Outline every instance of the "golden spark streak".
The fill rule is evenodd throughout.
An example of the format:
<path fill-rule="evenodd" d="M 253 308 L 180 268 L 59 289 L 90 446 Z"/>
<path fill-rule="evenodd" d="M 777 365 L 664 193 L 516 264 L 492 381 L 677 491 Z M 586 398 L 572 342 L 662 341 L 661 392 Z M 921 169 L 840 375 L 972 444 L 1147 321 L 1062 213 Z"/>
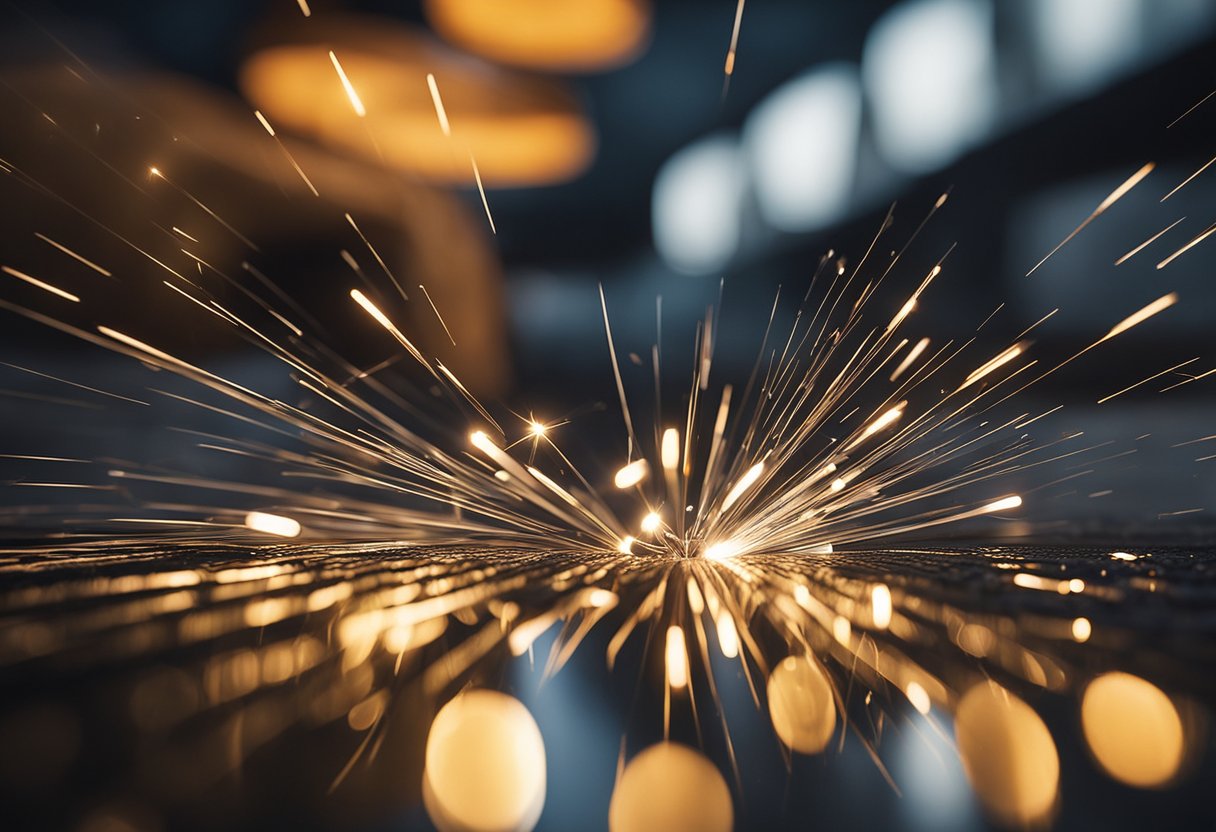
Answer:
<path fill-rule="evenodd" d="M 104 268 L 54 240 L 36 231 L 35 236 L 93 270 L 106 277 L 111 277 L 112 273 Z"/>
<path fill-rule="evenodd" d="M 889 377 L 889 381 L 893 382 L 897 380 L 907 369 L 924 351 L 930 345 L 930 339 L 927 337 L 921 339 L 905 357 Z"/>
<path fill-rule="evenodd" d="M 299 522 L 291 518 L 279 515 L 257 511 L 253 511 L 246 514 L 244 520 L 244 525 L 251 530 L 271 535 L 283 537 L 297 537 L 301 532 L 301 526 Z"/>
<path fill-rule="evenodd" d="M 733 75 L 736 59 L 738 40 L 741 28 L 742 17 L 744 12 L 745 0 L 738 0 L 733 26 L 731 40 L 725 60 L 724 69 L 724 74 L 728 78 Z"/>
<path fill-rule="evenodd" d="M 401 332 L 391 320 L 369 299 L 358 289 L 351 289 L 350 295 L 363 309 L 387 331 L 417 360 L 430 370 L 430 366 L 421 353 Z"/>
<path fill-rule="evenodd" d="M 1216 368 L 1197 375 L 1191 376 L 1183 380 L 1160 390 L 1159 392 L 1166 392 L 1180 386 L 1197 381 L 1210 376 L 1216 373 Z"/>
<path fill-rule="evenodd" d="M 908 402 L 900 402 L 872 421 L 848 447 L 851 448 L 891 425 L 901 417 Z"/>
<path fill-rule="evenodd" d="M 1214 95 L 1216 95 L 1216 89 L 1206 95 L 1169 124 L 1167 125 L 1167 129 L 1171 128 L 1174 126 L 1207 101 Z"/>
<path fill-rule="evenodd" d="M 447 138 L 451 138 L 451 130 L 450 125 L 437 84 L 435 77 L 432 73 L 428 73 L 426 77 L 428 86 L 438 119 L 442 131 Z"/>
<path fill-rule="evenodd" d="M 260 111 L 255 109 L 254 114 L 257 119 L 265 129 L 271 137 L 275 137 L 276 133 L 270 123 Z"/>
<path fill-rule="evenodd" d="M 0 362 L 4 366 L 70 386 L 79 389 L 116 399 L 143 406 L 149 406 L 147 402 L 86 385 L 10 363 L 6 362 Z"/>
<path fill-rule="evenodd" d="M 377 250 L 359 227 L 351 214 L 348 212 L 343 215 L 348 223 L 356 232 L 364 244 L 373 255 L 381 269 L 390 279 L 404 300 L 408 301 L 409 297 L 395 275 L 381 256 Z"/>
<path fill-rule="evenodd" d="M 1183 221 L 1186 217 L 1181 217 L 1134 248 L 1115 261 L 1114 265 L 1120 265 L 1144 249 Z"/>
<path fill-rule="evenodd" d="M 720 513 L 724 513 L 730 509 L 746 491 L 754 485 L 764 472 L 765 468 L 764 462 L 762 461 L 751 466 L 732 488 L 724 499 Z"/>
<path fill-rule="evenodd" d="M 170 179 L 157 166 L 149 167 L 149 173 L 153 177 L 161 180 L 188 199 L 252 250 L 260 252 L 260 248 L 247 237 L 243 235 L 217 213 L 187 190 L 183 188 Z M 168 266 L 164 267 L 176 275 Z"/>
<path fill-rule="evenodd" d="M 334 51 L 330 50 L 328 54 L 331 61 L 338 75 L 348 98 L 355 113 L 361 118 L 366 117 L 366 109 L 358 94 L 347 76 Z"/>
<path fill-rule="evenodd" d="M 1182 182 L 1165 195 L 1160 201 L 1164 202 L 1200 175 L 1214 163 L 1216 163 L 1216 158 L 1215 156 L 1199 168 Z"/>
<path fill-rule="evenodd" d="M 889 324 L 886 330 L 889 332 L 895 329 L 911 312 L 915 310 L 917 303 L 917 298 L 914 294 L 901 308 Z"/>
<path fill-rule="evenodd" d="M 1175 304 L 1178 299 L 1177 293 L 1171 292 L 1161 297 L 1129 316 L 1111 329 L 1098 343 L 1109 340 L 1156 315 Z"/>
<path fill-rule="evenodd" d="M 453 346 L 457 345 L 447 325 L 424 285 L 419 284 L 419 286 L 436 316 L 443 328 L 449 340 Z"/>
<path fill-rule="evenodd" d="M 1098 405 L 1104 403 L 1112 399 L 1153 380 L 1199 360 L 1199 357 L 1195 357 L 1154 374 L 1142 380 L 1128 386 L 1097 401 Z"/>
<path fill-rule="evenodd" d="M 298 5 L 304 17 L 307 18 L 311 16 L 311 10 L 307 1 L 308 0 L 297 0 Z"/>
<path fill-rule="evenodd" d="M 496 228 L 486 194 L 479 168 L 475 159 L 470 150 L 469 158 L 474 174 L 476 183 L 487 219 L 493 234 L 496 235 Z"/>
<path fill-rule="evenodd" d="M 1205 239 L 1216 231 L 1216 224 L 1213 224 L 1172 254 L 1157 264 L 1156 268 L 1160 270 L 1194 246 Z"/>
<path fill-rule="evenodd" d="M 1124 196 L 1154 169 L 1155 163 L 1149 162 L 1133 174 L 1106 197 L 1090 215 L 1054 248 L 1027 272 L 1026 277 L 1030 276 L 1051 257 L 1070 241 L 1113 204 Z"/>
<path fill-rule="evenodd" d="M 979 381 L 996 370 L 1015 359 L 1025 351 L 1026 345 L 1023 341 L 1011 346 L 968 375 L 959 390 L 964 389 Z"/>
<path fill-rule="evenodd" d="M 8 266 L 0 266 L 0 271 L 36 287 L 67 300 L 78 303 L 81 299 L 77 296 Z"/>
<path fill-rule="evenodd" d="M 1022 498 L 1017 495 L 1012 495 L 990 503 L 977 510 L 978 513 L 983 514 L 997 512 L 1019 507 L 1022 505 Z"/>

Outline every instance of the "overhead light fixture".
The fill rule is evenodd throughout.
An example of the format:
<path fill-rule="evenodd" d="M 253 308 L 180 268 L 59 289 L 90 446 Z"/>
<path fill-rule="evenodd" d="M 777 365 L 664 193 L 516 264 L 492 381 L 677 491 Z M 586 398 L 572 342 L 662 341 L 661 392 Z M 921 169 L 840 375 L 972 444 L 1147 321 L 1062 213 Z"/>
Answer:
<path fill-rule="evenodd" d="M 755 108 L 744 125 L 744 145 L 761 214 L 767 223 L 782 231 L 797 232 L 813 230 L 840 218 L 848 205 L 855 177 L 862 108 L 861 84 L 857 68 L 848 64 L 833 64 L 813 69 L 782 85 Z"/>
<path fill-rule="evenodd" d="M 988 132 L 995 112 L 998 92 L 995 81 L 992 4 L 986 0 L 914 0 L 898 5 L 876 22 L 865 40 L 862 75 L 872 104 L 876 138 L 881 153 L 894 168 L 911 173 L 924 173 L 945 166 Z"/>
<path fill-rule="evenodd" d="M 447 40 L 471 52 L 499 62 L 538 69 L 577 72 L 605 69 L 626 63 L 638 55 L 648 41 L 651 15 L 648 3 L 643 0 L 513 0 L 426 0 L 424 7 L 431 25 Z"/>
<path fill-rule="evenodd" d="M 719 134 L 701 139 L 678 152 L 665 162 L 655 179 L 652 194 L 652 223 L 655 246 L 663 260 L 675 270 L 690 274 L 708 274 L 724 267 L 736 253 L 740 243 L 742 203 L 746 179 L 739 139 L 735 135 Z"/>
<path fill-rule="evenodd" d="M 510 71 L 453 52 L 419 30 L 390 21 L 349 17 L 329 21 L 323 31 L 298 25 L 276 26 L 272 41 L 253 52 L 240 69 L 239 84 L 246 97 L 277 125 L 309 136 L 330 147 L 369 158 L 384 165 L 442 183 L 471 183 L 474 175 L 469 159 L 471 154 L 487 187 L 521 187 L 551 184 L 577 177 L 591 162 L 596 142 L 593 128 L 573 94 L 561 82 Z M 451 129 L 444 129 L 427 76 L 433 76 Z"/>

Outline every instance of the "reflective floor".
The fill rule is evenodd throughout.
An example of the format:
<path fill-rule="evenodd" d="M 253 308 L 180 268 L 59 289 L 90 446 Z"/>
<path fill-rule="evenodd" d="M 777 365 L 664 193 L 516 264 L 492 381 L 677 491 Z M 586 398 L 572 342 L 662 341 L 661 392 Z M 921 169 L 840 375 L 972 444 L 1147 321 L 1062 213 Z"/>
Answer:
<path fill-rule="evenodd" d="M 1053 826 L 1072 829 L 1210 828 L 1213 823 L 1210 706 L 1216 699 L 1216 559 L 1209 550 L 1147 547 L 918 546 L 817 555 L 685 559 L 459 546 L 316 545 L 241 549 L 133 540 L 55 546 L 25 544 L 6 550 L 0 569 L 0 795 L 8 828 L 96 830 L 241 829 L 767 829 L 844 828 L 955 829 Z"/>

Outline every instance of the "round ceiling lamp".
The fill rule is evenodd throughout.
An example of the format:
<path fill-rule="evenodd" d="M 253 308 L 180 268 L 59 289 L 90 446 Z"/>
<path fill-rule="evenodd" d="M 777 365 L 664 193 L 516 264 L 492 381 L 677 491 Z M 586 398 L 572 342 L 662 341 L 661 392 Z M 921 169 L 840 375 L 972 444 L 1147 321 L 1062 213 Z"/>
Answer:
<path fill-rule="evenodd" d="M 570 72 L 594 71 L 625 64 L 637 56 L 647 43 L 650 29 L 650 9 L 645 0 L 515 0 L 425 0 L 425 9 L 432 26 L 446 39 L 469 51 L 500 62 L 537 69 Z"/>
<path fill-rule="evenodd" d="M 275 40 L 254 51 L 241 67 L 239 83 L 246 97 L 276 124 L 310 136 L 324 144 L 436 182 L 465 184 L 475 180 L 472 160 L 487 187 L 527 187 L 565 182 L 586 170 L 595 152 L 595 133 L 574 96 L 561 82 L 513 72 L 455 53 L 422 32 L 387 20 L 348 18 L 328 21 L 324 30 L 298 25 L 274 28 Z M 445 120 L 441 122 L 434 94 L 441 99 Z M 435 94 L 427 80 L 433 74 Z"/>

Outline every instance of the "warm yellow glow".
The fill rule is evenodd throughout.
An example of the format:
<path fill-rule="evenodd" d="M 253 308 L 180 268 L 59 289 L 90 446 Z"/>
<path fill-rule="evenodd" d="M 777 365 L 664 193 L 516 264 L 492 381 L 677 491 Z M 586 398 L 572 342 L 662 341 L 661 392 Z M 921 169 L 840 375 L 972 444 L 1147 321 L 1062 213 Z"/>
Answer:
<path fill-rule="evenodd" d="M 529 429 L 532 436 L 537 437 L 543 437 L 547 431 L 547 427 L 543 424 L 533 420 L 530 424 Z"/>
<path fill-rule="evenodd" d="M 1168 784 L 1179 771 L 1184 758 L 1185 740 L 1182 722 L 1177 709 L 1167 695 L 1148 681 L 1127 673 L 1113 672 L 1097 677 L 1086 688 L 1082 699 L 1081 712 L 1083 732 L 1090 749 L 1099 764 L 1113 778 L 1128 785 L 1143 788 L 1159 787 Z"/>
<path fill-rule="evenodd" d="M 613 792 L 609 809 L 609 831 L 616 832 L 728 832 L 733 828 L 733 808 L 729 789 L 719 770 L 696 750 L 675 743 L 663 742 L 646 749 L 627 764 Z"/>
<path fill-rule="evenodd" d="M 838 643 L 848 647 L 852 636 L 852 628 L 848 619 L 838 615 L 833 619 L 832 626 L 833 636 Z"/>
<path fill-rule="evenodd" d="M 241 67 L 239 83 L 250 103 L 281 129 L 291 128 L 345 153 L 360 155 L 372 163 L 415 174 L 434 181 L 472 186 L 479 175 L 487 188 L 535 186 L 567 181 L 585 170 L 594 156 L 597 137 L 578 99 L 561 80 L 524 74 L 476 62 L 448 49 L 423 32 L 395 22 L 336 17 L 319 30 L 302 20 L 279 33 L 286 42 L 268 46 L 252 54 Z"/>
<path fill-rule="evenodd" d="M 668 626 L 666 635 L 665 658 L 667 681 L 672 689 L 679 690 L 687 687 L 689 676 L 689 667 L 687 651 L 683 629 L 677 625 Z"/>
<path fill-rule="evenodd" d="M 632 547 L 635 542 L 635 538 L 627 535 L 621 539 L 618 545 L 618 550 L 621 554 L 628 555 L 632 555 Z"/>
<path fill-rule="evenodd" d="M 738 656 L 739 648 L 738 633 L 733 619 L 729 613 L 721 611 L 716 620 L 716 628 L 720 650 L 725 658 L 732 659 Z"/>
<path fill-rule="evenodd" d="M 474 447 L 483 452 L 488 453 L 496 452 L 498 449 L 489 438 L 487 434 L 483 431 L 478 430 L 470 433 L 470 442 Z"/>
<path fill-rule="evenodd" d="M 686 585 L 690 611 L 693 613 L 694 617 L 699 617 L 705 611 L 705 603 L 704 596 L 695 578 L 690 576 Z"/>
<path fill-rule="evenodd" d="M 590 591 L 587 596 L 587 601 L 588 605 L 594 608 L 603 608 L 610 605 L 614 605 L 617 600 L 616 594 L 607 589 L 597 588 Z"/>
<path fill-rule="evenodd" d="M 932 705 L 932 701 L 924 687 L 916 681 L 908 682 L 908 684 L 905 692 L 909 701 L 917 711 L 923 715 L 927 715 L 931 709 Z"/>
<path fill-rule="evenodd" d="M 576 4 L 563 0 L 513 0 L 509 4 L 498 0 L 427 0 L 425 8 L 432 25 L 444 37 L 468 50 L 500 62 L 548 70 L 587 71 L 615 66 L 628 62 L 640 52 L 648 37 L 650 12 L 646 0 L 580 0 Z"/>
<path fill-rule="evenodd" d="M 652 534 L 658 530 L 662 524 L 662 518 L 658 513 L 653 511 L 644 516 L 640 524 L 642 531 L 648 534 Z"/>
<path fill-rule="evenodd" d="M 767 693 L 769 714 L 775 731 L 783 743 L 793 750 L 805 754 L 820 753 L 831 740 L 836 725 L 836 708 L 831 686 L 824 672 L 814 660 L 807 656 L 789 656 L 775 667 L 768 680 Z"/>
<path fill-rule="evenodd" d="M 424 803 L 431 819 L 442 832 L 461 830 L 468 832 L 498 832 L 502 830 L 531 830 L 538 821 L 544 801 L 546 786 L 546 764 L 544 742 L 535 721 L 524 705 L 510 696 L 489 690 L 471 690 L 457 696 L 440 710 L 432 723 L 426 743 L 423 788 Z"/>
<path fill-rule="evenodd" d="M 703 552 L 703 557 L 710 560 L 724 560 L 734 556 L 740 553 L 742 549 L 741 544 L 731 540 L 720 541 L 705 548 Z"/>
<path fill-rule="evenodd" d="M 663 468 L 667 471 L 674 471 L 678 469 L 680 457 L 680 438 L 679 431 L 675 428 L 668 428 L 663 432 L 661 442 L 661 461 Z"/>
<path fill-rule="evenodd" d="M 297 537 L 301 531 L 301 526 L 299 522 L 291 518 L 273 514 L 255 511 L 245 514 L 244 525 L 251 530 L 271 535 L 283 537 Z"/>
<path fill-rule="evenodd" d="M 892 614 L 892 598 L 889 588 L 884 584 L 876 584 L 871 591 L 871 604 L 874 627 L 884 630 L 890 625 Z"/>
<path fill-rule="evenodd" d="M 614 478 L 614 483 L 617 489 L 631 488 L 641 482 L 648 476 L 649 470 L 648 464 L 645 459 L 638 459 L 628 464 L 617 471 Z"/>
<path fill-rule="evenodd" d="M 1074 640 L 1080 643 L 1086 642 L 1090 638 L 1092 631 L 1091 621 L 1084 617 L 1078 617 L 1072 622 L 1071 629 L 1072 636 Z"/>
<path fill-rule="evenodd" d="M 1042 720 L 1025 702 L 993 682 L 984 681 L 969 689 L 959 702 L 955 717 L 956 740 L 964 769 L 971 784 L 986 809 L 1004 825 L 1023 827 L 1042 822 L 1049 816 L 1055 804 L 1059 782 L 1059 759 L 1054 741 Z"/>

